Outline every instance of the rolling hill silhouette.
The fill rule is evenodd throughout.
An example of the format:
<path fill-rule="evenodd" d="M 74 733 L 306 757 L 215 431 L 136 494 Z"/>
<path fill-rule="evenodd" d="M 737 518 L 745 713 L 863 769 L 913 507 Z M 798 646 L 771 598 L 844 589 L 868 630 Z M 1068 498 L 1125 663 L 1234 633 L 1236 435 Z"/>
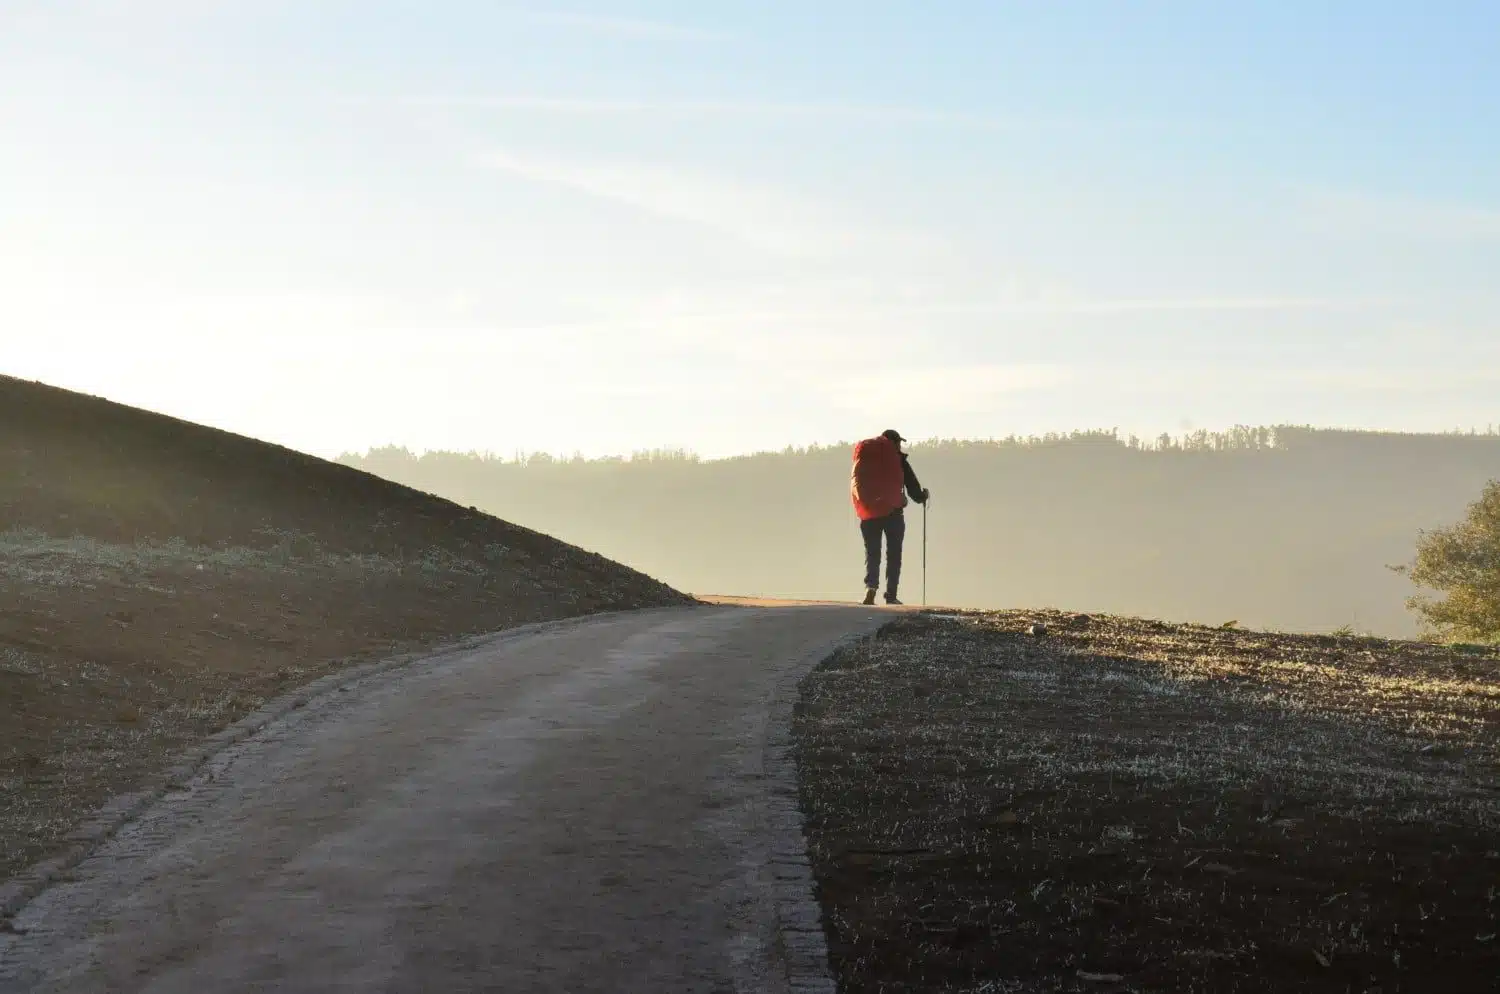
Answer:
<path fill-rule="evenodd" d="M 930 515 L 930 600 L 961 607 L 1050 607 L 1304 631 L 1327 631 L 1346 625 L 1378 634 L 1405 637 L 1417 630 L 1404 604 L 1412 585 L 1385 567 L 1411 560 L 1418 531 L 1452 523 L 1500 468 L 1500 435 L 1397 434 L 1282 426 L 1142 441 L 1099 432 L 996 441 L 940 441 L 912 446 L 913 464 L 935 495 Z M 847 494 L 850 446 L 844 444 L 710 461 L 675 452 L 607 460 L 496 457 L 387 448 L 341 457 L 344 463 L 467 503 L 594 549 L 692 591 L 816 599 L 858 596 L 862 553 Z M 921 566 L 910 556 L 905 591 L 915 596 Z M 914 509 L 907 542 L 920 541 L 920 510 Z"/>

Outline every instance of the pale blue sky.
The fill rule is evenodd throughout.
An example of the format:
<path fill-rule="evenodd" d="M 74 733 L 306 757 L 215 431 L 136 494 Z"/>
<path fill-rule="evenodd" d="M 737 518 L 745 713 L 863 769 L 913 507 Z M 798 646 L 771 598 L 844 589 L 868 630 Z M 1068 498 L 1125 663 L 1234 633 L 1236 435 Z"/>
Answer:
<path fill-rule="evenodd" d="M 0 0 L 0 368 L 325 454 L 375 445 L 600 453 L 679 445 L 712 455 L 863 436 L 893 424 L 911 436 L 985 436 L 1111 426 L 1142 433 L 1278 421 L 1425 430 L 1500 423 L 1500 6 L 1492 3 L 623 3 L 536 4 L 288 0 Z"/>

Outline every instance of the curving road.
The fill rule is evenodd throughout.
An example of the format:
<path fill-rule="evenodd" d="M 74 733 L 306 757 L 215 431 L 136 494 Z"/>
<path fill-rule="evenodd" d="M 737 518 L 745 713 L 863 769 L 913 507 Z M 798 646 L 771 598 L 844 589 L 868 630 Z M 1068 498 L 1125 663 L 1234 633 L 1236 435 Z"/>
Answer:
<path fill-rule="evenodd" d="M 833 607 L 761 608 L 714 606 L 610 616 L 503 634 L 471 647 L 361 678 L 315 698 L 214 757 L 185 789 L 167 795 L 19 913 L 0 939 L 0 991 L 201 993 L 208 992 L 723 992 L 787 990 L 788 947 L 777 936 L 786 916 L 785 889 L 771 855 L 788 860 L 787 803 L 772 796 L 780 760 L 764 766 L 771 701 L 780 693 L 782 717 L 792 682 L 844 639 L 873 631 L 884 617 L 879 611 Z"/>

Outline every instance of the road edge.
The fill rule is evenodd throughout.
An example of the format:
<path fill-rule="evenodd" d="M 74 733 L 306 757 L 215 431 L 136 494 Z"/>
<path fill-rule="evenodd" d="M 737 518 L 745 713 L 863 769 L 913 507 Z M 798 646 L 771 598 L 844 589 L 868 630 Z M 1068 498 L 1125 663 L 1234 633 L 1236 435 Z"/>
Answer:
<path fill-rule="evenodd" d="M 186 784 L 221 751 L 255 736 L 281 718 L 318 700 L 412 665 L 476 649 L 486 645 L 611 618 L 698 607 L 690 603 L 686 606 L 601 612 L 524 624 L 437 644 L 430 649 L 409 651 L 332 672 L 274 697 L 254 711 L 183 751 L 171 766 L 149 777 L 139 790 L 112 797 L 66 837 L 64 851 L 28 866 L 0 885 L 0 932 L 9 931 L 9 923 L 28 905 L 131 822 L 142 815 L 177 785 Z"/>
<path fill-rule="evenodd" d="M 837 994 L 838 985 L 831 967 L 821 911 L 807 846 L 792 725 L 801 685 L 810 673 L 840 649 L 856 641 L 874 636 L 891 622 L 885 622 L 874 629 L 841 639 L 827 650 L 787 667 L 777 679 L 769 707 L 762 768 L 768 785 L 767 810 L 768 847 L 775 920 L 774 933 L 781 955 L 787 985 L 792 994 Z"/>

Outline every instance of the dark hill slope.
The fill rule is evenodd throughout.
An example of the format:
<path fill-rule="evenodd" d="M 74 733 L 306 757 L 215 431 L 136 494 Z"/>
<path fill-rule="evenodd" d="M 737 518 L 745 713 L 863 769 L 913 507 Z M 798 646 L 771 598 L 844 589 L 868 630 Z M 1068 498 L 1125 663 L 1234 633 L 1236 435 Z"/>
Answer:
<path fill-rule="evenodd" d="M 596 612 L 690 604 L 692 599 L 641 573 L 551 537 L 356 470 L 258 441 L 43 385 L 0 377 L 0 884 L 6 875 L 57 847 L 92 809 L 111 796 L 149 782 L 179 750 L 257 708 L 269 698 L 352 661 L 416 651 L 472 634 Z"/>
<path fill-rule="evenodd" d="M 642 603 L 681 602 L 681 595 L 641 574 L 547 536 L 356 469 L 249 438 L 36 383 L 0 376 L 0 527 L 33 529 L 57 537 L 81 535 L 107 542 L 126 543 L 179 539 L 190 545 L 270 549 L 292 542 L 313 543 L 325 552 L 376 555 L 399 559 L 439 549 L 460 557 L 483 559 L 487 550 L 497 546 L 523 559 L 568 560 L 569 579 L 581 585 L 633 585 Z"/>

